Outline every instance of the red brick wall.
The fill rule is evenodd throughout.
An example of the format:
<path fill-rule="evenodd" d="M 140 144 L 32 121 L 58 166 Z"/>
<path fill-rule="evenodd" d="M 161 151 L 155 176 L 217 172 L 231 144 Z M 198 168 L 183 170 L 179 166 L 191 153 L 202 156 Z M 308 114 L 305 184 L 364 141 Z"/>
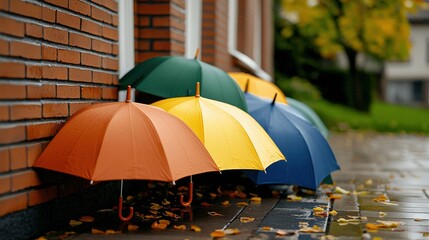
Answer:
<path fill-rule="evenodd" d="M 0 217 L 68 194 L 81 188 L 83 184 L 73 188 L 64 186 L 74 185 L 76 179 L 42 176 L 32 169 L 32 165 L 48 143 L 63 125 L 66 119 L 78 110 L 95 102 L 117 100 L 118 66 L 118 6 L 116 0 L 96 0 L 92 1 L 62 0 L 28 1 L 20 0 L 1 0 L 0 33 Z"/>
<path fill-rule="evenodd" d="M 135 12 L 135 57 L 136 64 L 152 57 L 174 55 L 183 56 L 185 52 L 185 0 L 165 0 L 161 1 L 145 0 L 134 0 Z"/>

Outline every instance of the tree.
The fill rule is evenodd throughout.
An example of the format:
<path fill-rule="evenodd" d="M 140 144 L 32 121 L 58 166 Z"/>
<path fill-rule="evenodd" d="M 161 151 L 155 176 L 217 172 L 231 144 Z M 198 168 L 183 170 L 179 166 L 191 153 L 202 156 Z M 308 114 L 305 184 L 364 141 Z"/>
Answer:
<path fill-rule="evenodd" d="M 407 61 L 411 45 L 409 39 L 410 31 L 407 16 L 408 12 L 413 12 L 425 5 L 424 0 L 298 0 L 282 0 L 281 5 L 282 15 L 285 21 L 282 27 L 281 36 L 286 39 L 293 37 L 293 34 L 298 34 L 311 40 L 321 56 L 327 59 L 334 59 L 339 52 L 344 52 L 347 58 L 350 84 L 353 90 L 350 105 L 359 110 L 368 111 L 363 99 L 363 89 L 358 75 L 357 56 L 362 53 L 378 61 L 390 60 Z"/>

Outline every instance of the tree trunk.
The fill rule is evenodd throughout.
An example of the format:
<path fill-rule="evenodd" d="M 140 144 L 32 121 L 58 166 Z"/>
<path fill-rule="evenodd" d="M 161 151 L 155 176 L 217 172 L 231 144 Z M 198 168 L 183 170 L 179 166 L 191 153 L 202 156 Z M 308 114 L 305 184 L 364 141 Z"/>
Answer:
<path fill-rule="evenodd" d="M 349 94 L 351 94 L 351 96 L 349 96 L 350 101 L 349 104 L 354 108 L 360 111 L 368 111 L 368 109 L 366 109 L 363 97 L 363 92 L 362 94 L 363 89 L 359 78 L 357 66 L 357 53 L 354 49 L 346 47 L 345 50 L 349 65 L 349 80 L 351 84 L 350 83 L 351 90 L 350 88 Z"/>

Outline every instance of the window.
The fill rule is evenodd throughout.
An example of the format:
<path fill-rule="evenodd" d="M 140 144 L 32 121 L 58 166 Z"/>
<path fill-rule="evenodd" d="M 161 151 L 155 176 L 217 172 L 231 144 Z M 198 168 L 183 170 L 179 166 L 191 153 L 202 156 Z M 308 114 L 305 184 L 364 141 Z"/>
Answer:
<path fill-rule="evenodd" d="M 185 56 L 189 58 L 194 58 L 197 49 L 201 47 L 201 19 L 202 5 L 201 0 L 186 0 L 186 31 L 185 52 Z"/>

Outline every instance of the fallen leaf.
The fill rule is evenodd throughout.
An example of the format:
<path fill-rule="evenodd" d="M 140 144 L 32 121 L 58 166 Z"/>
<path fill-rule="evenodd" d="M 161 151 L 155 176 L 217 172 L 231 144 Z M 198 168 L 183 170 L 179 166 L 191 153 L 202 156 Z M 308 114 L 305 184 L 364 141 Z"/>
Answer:
<path fill-rule="evenodd" d="M 344 189 L 338 186 L 336 186 L 334 190 L 336 193 L 347 194 L 345 195 L 350 194 L 350 191 Z"/>
<path fill-rule="evenodd" d="M 276 233 L 276 235 L 282 236 L 286 236 L 288 233 L 286 231 L 282 230 L 277 230 Z"/>
<path fill-rule="evenodd" d="M 156 229 L 163 230 L 167 228 L 167 224 L 163 223 L 159 223 L 156 221 L 154 221 L 151 226 L 152 229 Z"/>
<path fill-rule="evenodd" d="M 320 240 L 334 240 L 338 238 L 333 235 L 325 235 L 323 236 L 322 236 Z"/>
<path fill-rule="evenodd" d="M 82 221 L 70 220 L 69 225 L 73 227 L 78 226 L 82 224 Z"/>
<path fill-rule="evenodd" d="M 188 187 L 186 186 L 180 186 L 179 188 L 178 186 L 178 191 L 181 192 L 187 192 L 188 191 Z"/>
<path fill-rule="evenodd" d="M 197 197 L 202 198 L 203 196 L 204 195 L 200 193 L 196 193 L 196 195 Z"/>
<path fill-rule="evenodd" d="M 173 228 L 177 230 L 186 230 L 186 225 L 174 225 Z"/>
<path fill-rule="evenodd" d="M 338 214 L 336 210 L 331 210 L 333 211 L 329 211 L 329 215 L 336 216 Z"/>
<path fill-rule="evenodd" d="M 249 195 L 253 197 L 257 197 L 258 195 L 254 193 L 249 193 Z"/>
<path fill-rule="evenodd" d="M 84 222 L 89 222 L 87 223 L 92 222 L 94 221 L 94 218 L 90 216 L 83 216 L 81 217 L 80 217 L 79 221 Z"/>
<path fill-rule="evenodd" d="M 120 233 L 120 231 L 116 231 L 111 229 L 109 229 L 105 231 L 105 234 L 115 234 Z"/>
<path fill-rule="evenodd" d="M 196 225 L 191 225 L 190 230 L 196 232 L 201 232 L 201 228 L 200 228 Z"/>
<path fill-rule="evenodd" d="M 330 199 L 341 199 L 342 197 L 342 195 L 340 194 L 332 194 L 328 197 L 330 197 Z"/>
<path fill-rule="evenodd" d="M 385 202 L 389 201 L 389 199 L 386 194 L 381 194 L 379 195 L 371 200 L 374 200 L 372 201 L 379 202 Z"/>
<path fill-rule="evenodd" d="M 133 232 L 133 231 L 137 231 L 139 228 L 139 226 L 131 224 L 127 226 L 128 231 Z"/>
<path fill-rule="evenodd" d="M 225 234 L 228 235 L 236 235 L 240 233 L 240 230 L 236 228 L 228 228 L 224 230 Z"/>
<path fill-rule="evenodd" d="M 246 206 L 249 205 L 247 202 L 237 202 L 236 205 L 240 207 Z"/>
<path fill-rule="evenodd" d="M 165 211 L 164 214 L 164 216 L 170 217 L 175 219 L 179 219 L 182 218 L 178 215 L 174 213 L 169 211 Z"/>
<path fill-rule="evenodd" d="M 273 228 L 269 226 L 266 226 L 262 227 L 262 230 L 266 231 L 270 231 L 274 229 Z"/>
<path fill-rule="evenodd" d="M 387 213 L 383 212 L 379 212 L 379 217 L 382 218 L 388 215 Z"/>
<path fill-rule="evenodd" d="M 222 214 L 212 211 L 211 211 L 207 213 L 211 216 L 224 216 Z"/>
<path fill-rule="evenodd" d="M 91 231 L 92 234 L 104 234 L 105 232 L 101 230 L 94 228 L 92 228 Z"/>
<path fill-rule="evenodd" d="M 247 194 L 243 192 L 237 190 L 237 191 L 234 192 L 234 197 L 241 198 L 246 198 L 247 196 Z"/>
<path fill-rule="evenodd" d="M 373 184 L 373 180 L 371 179 L 369 179 L 365 181 L 365 184 L 368 185 L 372 185 Z"/>
<path fill-rule="evenodd" d="M 213 238 L 219 238 L 224 237 L 226 236 L 225 232 L 221 229 L 217 229 L 211 233 L 210 236 Z"/>
<path fill-rule="evenodd" d="M 40 237 L 35 240 L 48 240 L 46 237 L 42 236 L 40 236 Z"/>
<path fill-rule="evenodd" d="M 205 207 L 209 207 L 214 205 L 212 204 L 210 204 L 206 202 L 203 202 L 202 201 L 201 206 Z"/>
<path fill-rule="evenodd" d="M 209 193 L 210 197 L 212 198 L 216 198 L 217 196 L 217 194 L 215 193 Z"/>
<path fill-rule="evenodd" d="M 133 196 L 127 196 L 126 199 L 127 201 L 131 201 L 135 199 L 134 198 Z"/>
<path fill-rule="evenodd" d="M 293 195 L 288 195 L 287 198 L 288 201 L 301 201 L 302 199 L 302 197 L 298 196 L 291 194 Z"/>
<path fill-rule="evenodd" d="M 314 227 L 304 227 L 299 229 L 300 232 L 311 233 L 316 233 L 323 232 L 323 231 L 319 226 L 315 225 L 312 226 Z"/>
<path fill-rule="evenodd" d="M 262 200 L 261 197 L 253 197 L 249 199 L 251 200 L 249 201 L 256 203 L 261 203 Z"/>
<path fill-rule="evenodd" d="M 166 224 L 167 226 L 170 225 L 170 221 L 165 219 L 160 219 L 159 222 L 161 224 Z"/>
<path fill-rule="evenodd" d="M 222 204 L 220 205 L 225 206 L 229 206 L 230 204 L 231 203 L 227 200 L 220 203 Z"/>
<path fill-rule="evenodd" d="M 240 217 L 240 222 L 245 223 L 253 222 L 254 220 L 254 218 L 252 217 Z"/>
<path fill-rule="evenodd" d="M 170 205 L 170 203 L 167 199 L 163 199 L 161 204 L 165 206 L 168 205 Z"/>
<path fill-rule="evenodd" d="M 151 205 L 150 209 L 158 211 L 157 210 L 163 209 L 162 208 L 162 206 L 156 203 L 151 203 Z"/>
<path fill-rule="evenodd" d="M 420 222 L 424 220 L 420 218 L 416 218 L 415 217 L 414 221 Z"/>

